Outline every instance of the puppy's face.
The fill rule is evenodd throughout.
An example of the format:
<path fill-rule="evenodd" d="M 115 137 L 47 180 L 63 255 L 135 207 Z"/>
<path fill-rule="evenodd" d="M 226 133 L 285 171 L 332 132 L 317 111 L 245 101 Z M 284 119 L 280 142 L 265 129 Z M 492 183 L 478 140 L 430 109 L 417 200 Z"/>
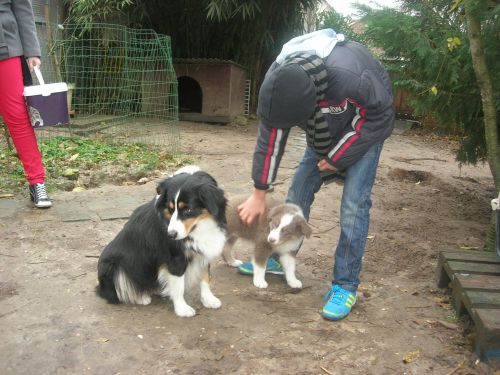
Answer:
<path fill-rule="evenodd" d="M 287 241 L 299 239 L 304 236 L 309 238 L 312 232 L 312 231 L 302 214 L 298 207 L 292 207 L 288 204 L 284 205 L 281 205 L 274 208 L 269 212 L 269 221 L 270 231 L 267 239 L 269 243 L 276 246 L 287 242 Z"/>

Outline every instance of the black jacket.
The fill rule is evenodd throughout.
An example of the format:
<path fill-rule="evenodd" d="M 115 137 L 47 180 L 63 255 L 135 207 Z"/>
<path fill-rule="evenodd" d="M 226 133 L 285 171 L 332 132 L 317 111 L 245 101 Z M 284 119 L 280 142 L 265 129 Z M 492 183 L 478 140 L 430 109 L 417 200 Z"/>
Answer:
<path fill-rule="evenodd" d="M 319 104 L 327 122 L 334 145 L 328 154 L 330 161 L 338 170 L 343 171 L 360 159 L 371 146 L 384 140 L 391 134 L 394 124 L 394 110 L 391 83 L 387 73 L 379 61 L 377 61 L 365 47 L 358 43 L 349 41 L 335 46 L 329 56 L 324 59 L 328 77 L 328 86 L 325 96 L 325 100 Z M 259 126 L 259 133 L 253 159 L 252 178 L 257 189 L 266 189 L 274 181 L 285 146 L 290 129 L 279 129 L 266 126 L 261 122 Z M 278 65 L 275 61 L 268 71 L 273 71 Z"/>

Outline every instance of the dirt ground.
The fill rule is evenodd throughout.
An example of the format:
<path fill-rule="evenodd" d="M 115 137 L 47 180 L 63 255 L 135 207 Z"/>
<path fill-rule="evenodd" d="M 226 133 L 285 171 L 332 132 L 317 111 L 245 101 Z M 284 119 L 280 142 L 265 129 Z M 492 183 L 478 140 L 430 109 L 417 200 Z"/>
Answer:
<path fill-rule="evenodd" d="M 453 144 L 445 140 L 423 136 L 399 126 L 385 144 L 373 193 L 370 233 L 364 258 L 358 301 L 350 315 L 338 323 L 321 319 L 322 298 L 329 288 L 335 249 L 339 234 L 338 219 L 342 187 L 334 183 L 324 187 L 317 196 L 311 214 L 312 235 L 298 254 L 298 277 L 305 286 L 299 294 L 292 293 L 281 276 L 267 275 L 268 290 L 255 289 L 249 276 L 242 276 L 219 260 L 212 267 L 213 291 L 224 303 L 219 310 L 205 309 L 199 301 L 197 291 L 189 292 L 188 302 L 198 310 L 194 318 L 176 318 L 170 301 L 157 298 L 148 306 L 109 305 L 95 295 L 97 257 L 103 248 L 123 226 L 125 219 L 105 220 L 90 214 L 86 221 L 58 221 L 53 209 L 76 204 L 91 213 L 96 199 L 107 199 L 114 205 L 140 204 L 153 198 L 158 177 L 145 184 L 107 185 L 79 193 L 57 192 L 52 194 L 56 206 L 48 211 L 32 210 L 26 196 L 21 194 L 12 200 L 20 209 L 0 221 L 0 374 L 401 374 L 490 374 L 498 369 L 498 363 L 482 363 L 472 354 L 467 326 L 455 318 L 446 294 L 436 287 L 438 251 L 445 248 L 482 249 L 491 209 L 490 200 L 495 196 L 488 166 L 459 167 L 454 160 Z M 215 177 L 228 195 L 251 191 L 250 169 L 257 128 L 255 122 L 241 126 L 181 123 L 182 149 L 199 165 Z M 300 132 L 292 132 L 275 189 L 277 194 L 285 194 L 292 174 L 304 150 L 304 139 Z M 236 247 L 239 258 L 250 259 L 249 247 Z"/>

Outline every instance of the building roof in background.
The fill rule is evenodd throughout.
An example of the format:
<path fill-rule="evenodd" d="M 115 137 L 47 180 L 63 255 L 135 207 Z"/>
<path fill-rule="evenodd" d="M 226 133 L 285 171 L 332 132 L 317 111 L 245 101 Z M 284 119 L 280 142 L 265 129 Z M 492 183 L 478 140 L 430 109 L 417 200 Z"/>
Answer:
<path fill-rule="evenodd" d="M 216 65 L 233 65 L 243 69 L 247 70 L 247 67 L 244 66 L 231 60 L 218 59 L 214 58 L 174 58 L 173 63 L 193 64 Z"/>

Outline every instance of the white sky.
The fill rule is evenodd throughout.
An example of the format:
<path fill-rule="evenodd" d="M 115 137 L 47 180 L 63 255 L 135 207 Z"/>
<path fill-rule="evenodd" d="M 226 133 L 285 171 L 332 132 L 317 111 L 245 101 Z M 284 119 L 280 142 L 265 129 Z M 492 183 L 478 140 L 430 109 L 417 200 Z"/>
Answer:
<path fill-rule="evenodd" d="M 352 8 L 351 3 L 359 2 L 359 3 L 368 5 L 372 7 L 377 8 L 377 4 L 381 6 L 397 8 L 398 6 L 398 0 L 357 0 L 359 1 L 353 0 L 327 0 L 328 3 L 339 13 L 345 16 L 349 15 L 350 16 L 355 18 L 355 9 Z"/>

